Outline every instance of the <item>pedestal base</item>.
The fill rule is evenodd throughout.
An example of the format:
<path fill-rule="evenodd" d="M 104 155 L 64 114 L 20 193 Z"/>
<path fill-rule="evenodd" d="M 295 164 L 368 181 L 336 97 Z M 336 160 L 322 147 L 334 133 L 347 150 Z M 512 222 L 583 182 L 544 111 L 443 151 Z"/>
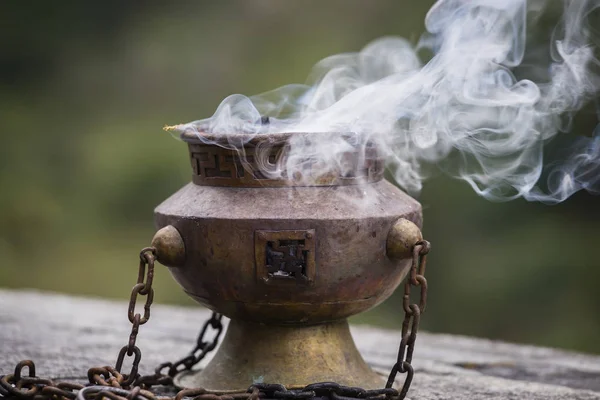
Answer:
<path fill-rule="evenodd" d="M 362 387 L 366 389 L 382 388 L 385 384 L 385 378 L 373 371 L 363 360 L 354 343 L 346 320 L 311 326 L 276 326 L 231 320 L 222 344 L 215 355 L 204 370 L 182 372 L 175 377 L 175 384 L 180 387 L 191 388 L 200 387 L 218 391 L 246 389 L 254 383 L 278 383 L 288 386 L 303 386 L 317 382 L 336 382 L 343 385 Z"/>

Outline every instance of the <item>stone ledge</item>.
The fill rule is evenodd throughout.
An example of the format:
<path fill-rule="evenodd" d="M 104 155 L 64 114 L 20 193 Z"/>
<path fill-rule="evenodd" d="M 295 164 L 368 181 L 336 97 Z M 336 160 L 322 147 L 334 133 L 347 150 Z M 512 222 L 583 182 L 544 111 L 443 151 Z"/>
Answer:
<path fill-rule="evenodd" d="M 419 333 L 414 359 L 415 376 L 408 398 L 428 400 L 451 399 L 600 399 L 600 357 L 540 347 L 519 345 L 453 335 Z M 34 359 L 39 376 L 63 379 L 84 379 L 89 366 L 113 365 L 118 351 L 127 342 L 130 326 L 126 316 L 127 303 L 123 302 L 30 291 L 0 289 L 0 373 L 10 373 L 20 359 Z M 140 372 L 146 374 L 151 373 L 154 367 L 162 362 L 183 356 L 192 348 L 200 325 L 210 314 L 203 308 L 153 305 L 151 321 L 140 328 L 137 345 L 142 349 L 143 354 Z M 352 332 L 359 349 L 369 363 L 378 369 L 389 370 L 395 360 L 399 337 L 399 332 L 363 326 L 352 326 Z"/>

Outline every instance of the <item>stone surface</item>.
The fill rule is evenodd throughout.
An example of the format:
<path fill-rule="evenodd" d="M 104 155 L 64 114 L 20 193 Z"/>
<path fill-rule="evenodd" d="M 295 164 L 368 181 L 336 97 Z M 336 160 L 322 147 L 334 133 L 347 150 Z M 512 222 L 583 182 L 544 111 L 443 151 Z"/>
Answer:
<path fill-rule="evenodd" d="M 600 357 L 538 347 L 517 345 L 452 335 L 420 333 L 414 357 L 415 376 L 408 398 L 428 400 L 442 399 L 600 399 Z M 127 343 L 130 327 L 126 314 L 127 303 L 30 291 L 0 290 L 0 374 L 11 373 L 16 363 L 22 359 L 34 359 L 39 376 L 63 379 L 85 379 L 87 369 L 91 366 L 113 365 L 119 349 Z M 154 367 L 162 362 L 182 357 L 192 348 L 200 326 L 209 315 L 206 309 L 153 305 L 151 320 L 140 328 L 137 345 L 142 349 L 141 374 L 151 373 Z M 386 371 L 394 364 L 399 338 L 398 332 L 354 325 L 352 332 L 358 347 L 367 361 L 376 368 Z"/>

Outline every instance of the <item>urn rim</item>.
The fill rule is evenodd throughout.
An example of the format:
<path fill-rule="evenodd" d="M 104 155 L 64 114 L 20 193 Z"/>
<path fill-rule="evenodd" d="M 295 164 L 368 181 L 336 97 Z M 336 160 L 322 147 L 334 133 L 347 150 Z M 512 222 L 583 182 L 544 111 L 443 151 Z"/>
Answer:
<path fill-rule="evenodd" d="M 209 145 L 213 145 L 229 147 L 240 147 L 265 143 L 275 145 L 283 145 L 292 138 L 304 138 L 309 139 L 319 136 L 340 137 L 349 141 L 355 144 L 359 144 L 361 140 L 361 135 L 354 132 L 271 132 L 259 132 L 255 133 L 241 132 L 219 133 L 197 130 L 186 129 L 179 136 L 182 141 L 190 144 Z"/>

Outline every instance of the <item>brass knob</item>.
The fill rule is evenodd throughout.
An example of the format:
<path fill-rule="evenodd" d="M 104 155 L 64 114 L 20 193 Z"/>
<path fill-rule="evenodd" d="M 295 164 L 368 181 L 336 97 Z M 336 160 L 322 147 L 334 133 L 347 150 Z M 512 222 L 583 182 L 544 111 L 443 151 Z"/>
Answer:
<path fill-rule="evenodd" d="M 179 232 L 175 227 L 168 225 L 157 231 L 152 240 L 151 244 L 155 249 L 156 258 L 161 264 L 172 267 L 180 266 L 184 264 L 186 256 L 184 242 Z"/>
<path fill-rule="evenodd" d="M 412 250 L 415 244 L 423 239 L 422 234 L 418 226 L 409 220 L 400 217 L 392 226 L 387 236 L 386 251 L 388 257 L 393 260 L 399 260 L 412 257 Z"/>

